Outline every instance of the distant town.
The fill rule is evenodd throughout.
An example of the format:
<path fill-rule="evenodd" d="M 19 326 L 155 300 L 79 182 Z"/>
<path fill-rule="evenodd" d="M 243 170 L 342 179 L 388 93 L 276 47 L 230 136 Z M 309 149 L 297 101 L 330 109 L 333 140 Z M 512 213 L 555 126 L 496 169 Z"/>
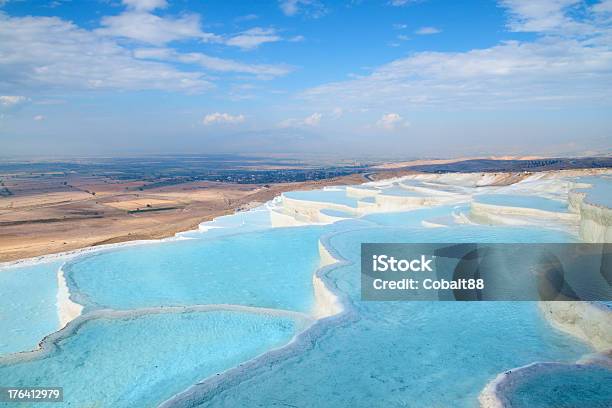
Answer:
<path fill-rule="evenodd" d="M 260 185 L 324 180 L 354 174 L 364 174 L 367 180 L 368 173 L 391 171 L 383 167 L 378 167 L 379 161 L 320 164 L 294 160 L 228 155 L 198 155 L 196 156 L 171 156 L 135 158 L 89 159 L 49 161 L 17 161 L 0 163 L 0 197 L 7 197 L 14 194 L 7 179 L 46 179 L 68 187 L 72 178 L 91 178 L 122 182 L 129 181 L 140 181 L 126 189 L 126 191 L 142 191 L 161 187 L 201 181 L 241 184 L 256 184 Z M 538 171 L 567 169 L 612 167 L 612 157 L 592 157 L 588 158 L 547 158 L 531 160 L 468 159 L 442 163 L 422 164 L 411 164 L 407 162 L 405 167 L 393 167 L 394 171 L 402 170 L 426 172 L 469 172 Z"/>

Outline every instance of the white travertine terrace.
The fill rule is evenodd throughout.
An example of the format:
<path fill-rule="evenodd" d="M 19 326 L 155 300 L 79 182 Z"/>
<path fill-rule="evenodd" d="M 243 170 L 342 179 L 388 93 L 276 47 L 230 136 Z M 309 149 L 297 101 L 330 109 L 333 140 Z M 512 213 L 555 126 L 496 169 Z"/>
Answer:
<path fill-rule="evenodd" d="M 554 301 L 552 302 L 540 302 L 540 307 L 553 326 L 560 330 L 579 338 L 589 344 L 597 351 L 602 352 L 612 349 L 612 314 L 608 308 L 604 306 L 588 302 L 574 302 Z"/>
<path fill-rule="evenodd" d="M 472 201 L 471 206 L 470 218 L 476 220 L 487 223 L 513 225 L 531 225 L 540 222 L 576 224 L 579 220 L 577 214 L 548 211 L 532 208 L 496 205 L 481 203 L 476 201 Z"/>
<path fill-rule="evenodd" d="M 291 215 L 286 214 L 280 211 L 275 209 L 271 209 L 270 211 L 271 227 L 292 227 L 306 225 L 310 224 L 306 220 L 302 221 L 296 218 L 297 214 Z"/>
<path fill-rule="evenodd" d="M 568 177 L 598 174 L 610 174 L 610 170 L 571 170 L 530 174 L 522 173 L 486 173 L 420 174 L 346 187 L 346 196 L 357 200 L 357 207 L 337 203 L 291 198 L 283 195 L 271 215 L 273 226 L 293 226 L 314 223 L 333 223 L 344 218 L 322 212 L 326 209 L 337 210 L 357 217 L 378 212 L 406 211 L 433 206 L 470 203 L 470 214 L 454 214 L 457 223 L 480 223 L 504 225 L 555 225 L 571 232 L 580 231 L 580 238 L 587 242 L 612 242 L 612 210 L 583 201 L 585 193 L 571 191 L 588 185 L 571 182 Z M 478 193 L 531 195 L 568 202 L 569 212 L 561 212 L 532 208 L 487 204 L 474 200 L 473 195 Z M 405 190 L 406 194 L 387 194 L 389 188 Z"/>
<path fill-rule="evenodd" d="M 583 370 L 587 369 L 592 365 L 598 364 L 597 360 L 590 360 L 573 365 L 565 363 L 553 362 L 536 362 L 509 370 L 499 374 L 493 380 L 488 383 L 479 396 L 479 400 L 481 408 L 506 408 L 511 406 L 509 401 L 505 396 L 506 390 L 512 389 L 515 384 L 526 378 L 545 375 L 547 373 L 551 373 L 560 369 L 574 369 Z"/>
<path fill-rule="evenodd" d="M 434 195 L 430 196 L 411 196 L 389 195 L 381 194 L 376 196 L 377 211 L 402 211 L 440 205 L 457 203 L 464 200 L 463 197 L 454 195 L 449 197 L 438 196 Z"/>
<path fill-rule="evenodd" d="M 422 222 L 421 220 L 421 225 L 426 228 L 442 228 L 446 227 L 446 225 L 434 223 L 434 222 L 423 220 Z"/>
<path fill-rule="evenodd" d="M 343 219 L 337 211 L 357 217 L 378 212 L 406 211 L 440 205 L 469 204 L 471 210 L 466 214 L 456 211 L 442 223 L 435 219 L 421 221 L 421 225 L 428 228 L 445 227 L 447 222 L 461 224 L 532 225 L 559 228 L 574 234 L 585 242 L 612 242 L 612 209 L 585 201 L 586 193 L 574 189 L 590 187 L 589 185 L 572 182 L 570 177 L 610 174 L 610 170 L 573 170 L 531 174 L 519 173 L 479 174 L 422 174 L 346 188 L 346 195 L 357 200 L 356 207 L 350 207 L 342 204 L 284 197 L 279 201 L 279 213 L 300 223 L 332 223 Z M 612 349 L 612 314 L 608 307 L 589 302 L 540 302 L 539 306 L 543 314 L 553 327 L 578 338 L 592 346 L 599 353 L 589 364 L 612 364 L 609 354 Z M 507 405 L 503 393 L 511 382 L 521 378 L 525 375 L 539 375 L 539 371 L 555 369 L 559 363 L 537 363 L 503 372 L 490 382 L 479 397 L 481 406 L 487 408 L 501 408 Z M 502 205 L 479 202 L 477 196 L 482 193 L 540 197 L 567 203 L 567 211 L 534 207 Z M 316 274 L 313 278 L 317 308 L 315 317 L 325 317 L 341 311 L 338 300 L 325 286 Z M 324 246 L 320 243 L 321 267 L 337 262 Z M 581 360 L 576 369 L 581 369 L 585 366 Z M 565 368 L 574 366 L 565 363 Z"/>
<path fill-rule="evenodd" d="M 380 189 L 358 186 L 346 186 L 346 196 L 359 199 L 362 198 L 371 197 L 375 196 L 381 192 Z"/>
<path fill-rule="evenodd" d="M 281 203 L 282 205 L 283 214 L 299 220 L 301 219 L 307 221 L 304 223 L 318 223 L 327 222 L 327 216 L 323 216 L 326 220 L 322 220 L 321 210 L 332 209 L 348 213 L 352 213 L 355 209 L 345 205 L 333 203 L 326 203 L 313 201 L 301 200 L 290 198 L 283 195 Z M 281 226 L 281 223 L 273 219 L 273 226 Z"/>
<path fill-rule="evenodd" d="M 324 210 L 320 210 L 318 216 L 319 221 L 323 223 L 332 223 L 340 221 L 347 218 L 350 218 L 350 216 L 346 216 L 334 215 L 328 213 Z M 347 213 L 345 214 L 349 215 L 351 214 Z"/>
<path fill-rule="evenodd" d="M 315 273 L 313 276 L 313 283 L 315 302 L 315 309 L 313 313 L 314 318 L 318 319 L 335 315 L 342 311 L 341 303 L 335 294 L 328 288 L 320 277 Z M 338 260 L 332 256 L 322 242 L 320 240 L 318 245 L 320 257 L 320 263 L 319 268 L 323 268 L 338 263 Z"/>
<path fill-rule="evenodd" d="M 539 173 L 530 175 L 521 173 L 424 174 L 415 175 L 362 185 L 346 187 L 346 195 L 357 200 L 355 207 L 337 203 L 312 201 L 281 196 L 268 206 L 272 227 L 291 227 L 324 223 L 333 223 L 348 217 L 356 217 L 379 212 L 403 211 L 440 205 L 465 204 L 470 203 L 470 212 L 466 214 L 457 211 L 442 222 L 436 219 L 422 220 L 421 225 L 428 228 L 445 227 L 447 223 L 487 223 L 513 225 L 543 225 L 554 226 L 578 233 L 584 242 L 612 242 L 612 209 L 585 200 L 588 193 L 575 190 L 589 188 L 588 184 L 572 182 L 569 177 L 598 174 L 612 174 L 607 171 L 576 171 Z M 589 302 L 539 302 L 542 313 L 553 326 L 586 342 L 598 351 L 598 364 L 611 362 L 604 352 L 612 350 L 612 314 L 609 309 Z M 557 212 L 531 208 L 486 204 L 474 201 L 474 197 L 481 193 L 531 195 L 567 201 L 569 212 Z M 316 320 L 336 315 L 343 311 L 340 299 L 327 286 L 319 274 L 314 272 L 312 279 L 315 300 L 312 315 Z M 62 268 L 58 268 L 57 275 L 58 288 L 57 303 L 60 328 L 65 327 L 71 320 L 81 319 L 82 306 L 72 301 Z M 480 396 L 482 407 L 502 407 L 498 384 L 508 375 L 503 373 L 490 383 Z M 328 250 L 324 244 L 319 242 L 320 269 L 339 262 Z M 395 189 L 391 195 L 386 189 Z M 78 253 L 93 251 L 88 249 Z M 533 368 L 528 370 L 533 376 Z M 136 245 L 141 243 L 124 244 Z"/>
<path fill-rule="evenodd" d="M 581 239 L 587 242 L 595 242 L 612 243 L 612 209 L 585 201 L 587 193 L 580 191 L 570 191 L 568 195 L 569 206 L 570 210 L 578 214 L 580 218 L 580 222 L 579 231 Z M 573 183 L 573 189 L 588 187 L 588 184 L 577 183 Z"/>
<path fill-rule="evenodd" d="M 396 194 L 386 194 L 385 189 L 372 187 L 350 186 L 346 188 L 346 196 L 358 199 L 356 207 L 351 207 L 343 204 L 291 198 L 283 195 L 279 207 L 272 216 L 273 226 L 281 226 L 302 225 L 304 224 L 294 224 L 295 221 L 306 223 L 332 223 L 345 218 L 344 217 L 327 214 L 323 210 L 335 210 L 353 216 L 361 216 L 373 213 L 382 212 L 404 211 L 440 205 L 460 203 L 468 200 L 469 196 L 454 193 L 442 194 L 421 195 L 413 193 L 400 184 L 394 187 L 406 190 L 406 195 Z M 294 221 L 287 220 L 286 217 L 294 218 Z M 387 181 L 383 186 L 391 186 Z"/>
<path fill-rule="evenodd" d="M 559 330 L 574 336 L 585 342 L 599 353 L 580 360 L 574 365 L 568 364 L 564 365 L 578 369 L 582 369 L 585 365 L 594 364 L 612 367 L 612 313 L 606 305 L 590 302 L 539 302 L 539 306 L 545 316 L 552 326 Z M 612 209 L 605 206 L 585 201 L 588 192 L 575 190 L 589 188 L 590 184 L 569 182 L 567 189 L 567 198 L 569 211 L 574 215 L 579 226 L 579 235 L 582 241 L 596 243 L 612 243 Z M 504 393 L 514 382 L 528 375 L 543 375 L 545 371 L 563 365 L 562 363 L 534 363 L 523 367 L 519 367 L 500 374 L 485 386 L 479 397 L 479 401 L 482 408 L 503 408 L 508 406 Z M 547 186 L 550 193 L 554 190 L 551 183 L 541 183 L 540 188 Z M 578 171 L 564 172 L 568 176 L 582 175 Z M 551 178 L 551 173 L 538 176 L 539 180 L 547 178 Z M 610 174 L 609 170 L 595 172 L 595 174 Z"/>
<path fill-rule="evenodd" d="M 327 249 L 321 241 L 319 241 L 318 246 L 320 257 L 320 268 L 322 268 L 337 263 L 338 261 Z"/>
<path fill-rule="evenodd" d="M 83 306 L 75 302 L 70 299 L 70 292 L 66 282 L 62 267 L 60 267 L 57 272 L 57 280 L 58 284 L 57 301 L 59 324 L 60 329 L 66 326 L 71 321 L 80 316 L 83 308 Z"/>

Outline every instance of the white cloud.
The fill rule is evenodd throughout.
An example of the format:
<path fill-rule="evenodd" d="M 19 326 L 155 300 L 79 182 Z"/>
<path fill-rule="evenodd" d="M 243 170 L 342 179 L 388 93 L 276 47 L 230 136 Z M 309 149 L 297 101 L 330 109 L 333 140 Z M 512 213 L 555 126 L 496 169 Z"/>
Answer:
<path fill-rule="evenodd" d="M 237 124 L 241 123 L 245 121 L 245 117 L 241 114 L 237 115 L 232 115 L 227 113 L 223 113 L 215 112 L 216 113 L 206 114 L 202 121 L 203 125 L 224 124 Z"/>
<path fill-rule="evenodd" d="M 13 106 L 24 102 L 28 99 L 27 98 L 23 96 L 13 95 L 0 95 L 0 105 L 7 107 Z"/>
<path fill-rule="evenodd" d="M 466 107 L 523 106 L 527 103 L 544 106 L 557 106 L 570 103 L 591 103 L 599 105 L 610 103 L 612 99 L 612 36 L 610 25 L 601 24 L 598 20 L 581 20 L 581 24 L 589 25 L 594 34 L 588 36 L 562 37 L 558 35 L 541 35 L 529 42 L 507 41 L 491 47 L 460 52 L 420 52 L 378 67 L 368 75 L 358 76 L 348 80 L 321 85 L 305 91 L 302 95 L 319 108 L 328 108 L 340 104 L 347 109 L 374 108 L 380 109 L 390 106 L 420 108 L 443 107 L 453 109 Z"/>
<path fill-rule="evenodd" d="M 313 114 L 307 117 L 303 120 L 304 125 L 311 126 L 318 126 L 320 123 L 322 117 L 322 113 L 313 113 Z"/>
<path fill-rule="evenodd" d="M 148 11 L 153 10 L 159 8 L 163 8 L 167 7 L 167 0 L 122 0 L 123 4 L 132 9 L 143 11 Z"/>
<path fill-rule="evenodd" d="M 604 0 L 592 6 L 593 11 L 597 13 L 612 13 L 612 0 Z"/>
<path fill-rule="evenodd" d="M 154 14 L 147 12 L 142 9 L 135 9 L 113 16 L 104 16 L 101 21 L 102 28 L 95 31 L 100 34 L 115 37 L 125 38 L 145 43 L 157 45 L 162 45 L 173 41 L 189 39 L 198 39 L 202 41 L 221 41 L 221 38 L 215 34 L 203 32 L 200 27 L 200 17 L 196 14 L 189 14 L 177 18 L 167 17 L 160 17 Z"/>
<path fill-rule="evenodd" d="M 292 118 L 281 121 L 278 126 L 281 128 L 298 127 L 315 127 L 319 125 L 323 116 L 320 112 L 316 112 L 302 119 L 298 119 Z"/>
<path fill-rule="evenodd" d="M 407 28 L 407 24 L 393 24 L 393 28 L 396 30 L 402 30 Z"/>
<path fill-rule="evenodd" d="M 166 0 L 123 0 L 124 11 L 117 15 L 102 17 L 100 27 L 92 30 L 81 28 L 74 23 L 58 17 L 45 17 L 37 16 L 15 17 L 0 12 L 0 92 L 7 93 L 59 89 L 71 91 L 89 89 L 181 91 L 191 93 L 204 91 L 213 87 L 212 81 L 219 78 L 209 76 L 208 72 L 217 72 L 252 75 L 258 79 L 268 79 L 287 74 L 294 68 L 281 64 L 259 64 L 217 57 L 198 52 L 180 52 L 166 45 L 179 40 L 192 40 L 220 43 L 245 49 L 251 49 L 267 42 L 283 40 L 274 29 L 256 27 L 233 36 L 224 37 L 202 31 L 198 14 L 184 14 L 177 17 L 153 14 L 169 5 Z M 134 49 L 134 42 L 153 46 Z M 295 37 L 287 41 L 296 41 L 302 38 Z M 5 98 L 4 106 L 10 102 Z M 184 64 L 193 65 L 187 69 Z"/>
<path fill-rule="evenodd" d="M 142 48 L 134 51 L 134 57 L 142 59 L 169 61 L 198 65 L 211 71 L 226 72 L 231 72 L 251 74 L 263 79 L 284 75 L 291 71 L 290 67 L 282 65 L 254 64 L 244 63 L 229 59 L 225 59 L 194 52 L 190 53 L 180 53 L 168 48 Z"/>
<path fill-rule="evenodd" d="M 60 105 L 66 103 L 66 100 L 62 99 L 40 99 L 33 102 L 37 105 Z"/>
<path fill-rule="evenodd" d="M 101 27 L 95 31 L 102 35 L 125 39 L 158 46 L 162 46 L 174 41 L 189 40 L 198 40 L 204 42 L 220 43 L 245 49 L 253 49 L 265 43 L 284 40 L 273 28 L 254 27 L 236 34 L 223 36 L 212 33 L 202 31 L 200 15 L 194 13 L 181 15 L 177 17 L 167 16 L 160 16 L 153 13 L 157 8 L 164 8 L 168 5 L 165 0 L 126 0 L 122 2 L 128 9 L 118 15 L 106 16 L 101 19 Z M 252 14 L 239 17 L 235 21 L 248 21 L 258 18 L 257 15 Z M 303 4 L 311 4 L 309 1 Z"/>
<path fill-rule="evenodd" d="M 398 7 L 404 6 L 409 3 L 416 1 L 414 0 L 390 0 L 389 3 L 391 6 Z"/>
<path fill-rule="evenodd" d="M 199 92 L 212 87 L 212 82 L 203 70 L 210 71 L 247 74 L 266 79 L 287 74 L 292 69 L 284 65 L 252 64 L 210 56 L 200 53 L 179 53 L 170 48 L 154 47 L 133 51 L 116 40 L 98 32 L 82 29 L 73 23 L 57 17 L 12 17 L 0 12 L 0 89 L 5 92 L 22 92 L 30 88 L 39 91 L 45 89 L 79 90 L 88 89 L 152 90 Z M 189 70 L 177 67 L 175 63 L 191 64 L 197 68 Z M 5 97 L 3 104 L 9 103 Z"/>
<path fill-rule="evenodd" d="M 30 87 L 38 89 L 44 88 L 79 89 L 112 89 L 135 90 L 145 89 L 199 91 L 208 88 L 211 84 L 198 72 L 182 72 L 169 65 L 156 62 L 136 60 L 131 52 L 110 39 L 103 38 L 90 31 L 82 29 L 71 23 L 56 17 L 9 17 L 0 12 L 0 73 L 1 83 L 4 88 L 22 89 Z"/>
<path fill-rule="evenodd" d="M 326 14 L 327 10 L 325 6 L 318 0 L 279 0 L 279 6 L 281 10 L 285 15 L 290 16 L 294 16 L 298 14 L 303 14 L 309 17 L 314 18 L 318 18 Z"/>
<path fill-rule="evenodd" d="M 415 31 L 415 34 L 420 35 L 429 35 L 436 34 L 441 32 L 441 30 L 435 27 L 422 27 Z"/>
<path fill-rule="evenodd" d="M 127 9 L 120 14 L 112 16 L 106 16 L 101 19 L 101 28 L 97 29 L 96 33 L 107 36 L 130 40 L 157 46 L 163 46 L 174 41 L 189 40 L 198 40 L 204 42 L 218 43 L 249 50 L 254 49 L 265 43 L 281 41 L 283 39 L 274 28 L 255 27 L 236 34 L 223 36 L 212 33 L 202 31 L 200 15 L 194 13 L 182 15 L 178 17 L 160 16 L 153 13 L 154 9 L 166 7 L 166 2 L 158 0 L 127 0 L 123 2 Z M 256 15 L 252 14 L 237 18 L 236 21 L 245 21 L 256 19 Z M 295 41 L 299 36 L 287 41 Z"/>
<path fill-rule="evenodd" d="M 292 16 L 298 13 L 299 9 L 298 4 L 300 3 L 296 0 L 286 0 L 282 1 L 283 0 L 279 1 L 279 6 L 284 14 L 288 16 Z"/>
<path fill-rule="evenodd" d="M 255 14 L 248 14 L 246 15 L 240 16 L 234 19 L 235 22 L 243 22 L 255 20 L 259 18 L 259 16 Z"/>
<path fill-rule="evenodd" d="M 36 121 L 42 121 L 46 119 L 46 117 L 42 115 L 37 115 L 33 117 L 33 120 Z"/>
<path fill-rule="evenodd" d="M 399 114 L 395 113 L 389 113 L 383 115 L 376 123 L 378 127 L 382 128 L 382 129 L 390 131 L 395 130 L 401 127 L 405 127 L 409 126 L 409 122 L 405 121 Z"/>
<path fill-rule="evenodd" d="M 572 25 L 577 25 L 566 14 L 567 9 L 580 3 L 582 0 L 501 0 L 500 4 L 510 12 L 511 18 L 508 26 L 512 31 L 525 32 L 544 32 L 559 29 L 566 30 Z"/>
<path fill-rule="evenodd" d="M 238 34 L 225 41 L 226 45 L 235 46 L 245 49 L 253 49 L 265 43 L 279 41 L 282 39 L 273 28 L 265 28 L 255 27 Z"/>
<path fill-rule="evenodd" d="M 177 58 L 178 53 L 170 48 L 160 48 L 153 47 L 149 48 L 139 48 L 135 49 L 132 53 L 134 57 L 140 59 L 163 60 L 172 60 Z"/>

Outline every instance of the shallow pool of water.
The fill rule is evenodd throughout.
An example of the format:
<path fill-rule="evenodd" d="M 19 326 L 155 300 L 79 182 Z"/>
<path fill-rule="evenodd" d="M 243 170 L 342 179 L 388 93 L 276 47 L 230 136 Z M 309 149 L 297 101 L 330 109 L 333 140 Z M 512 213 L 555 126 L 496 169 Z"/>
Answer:
<path fill-rule="evenodd" d="M 408 197 L 419 197 L 423 195 L 418 193 L 417 192 L 406 189 L 399 186 L 393 186 L 388 188 L 382 189 L 380 194 L 389 196 Z"/>
<path fill-rule="evenodd" d="M 235 304 L 310 312 L 313 305 L 312 275 L 319 265 L 318 239 L 322 231 L 321 227 L 304 227 L 274 229 L 231 235 L 213 239 L 203 234 L 203 238 L 129 247 L 100 253 L 76 259 L 64 267 L 73 299 L 90 308 L 102 308 L 125 309 L 158 306 L 201 304 Z"/>
<path fill-rule="evenodd" d="M 547 211 L 558 212 L 568 212 L 568 207 L 566 202 L 535 196 L 500 194 L 483 194 L 474 197 L 475 201 L 485 204 L 504 206 L 519 207 L 530 208 Z"/>
<path fill-rule="evenodd" d="M 294 343 L 292 353 L 274 363 L 260 365 L 248 372 L 246 381 L 224 384 L 197 402 L 202 406 L 234 406 L 475 407 L 480 390 L 500 372 L 536 361 L 573 362 L 591 350 L 582 343 L 551 328 L 534 302 L 367 302 L 360 299 L 360 247 L 362 242 L 521 242 L 567 242 L 576 240 L 571 234 L 544 228 L 465 225 L 449 223 L 445 228 L 424 228 L 421 222 L 467 211 L 467 203 L 457 206 L 440 206 L 411 211 L 372 214 L 327 225 L 273 229 L 265 207 L 206 223 L 201 230 L 184 234 L 188 239 L 110 249 L 72 259 L 64 267 L 73 299 L 86 305 L 85 314 L 101 308 L 119 310 L 202 304 L 230 304 L 310 312 L 314 305 L 312 275 L 319 265 L 319 239 L 348 264 L 325 271 L 324 280 L 346 303 L 348 314 L 316 323 L 321 330 L 310 342 Z M 57 350 L 45 357 L 0 367 L 0 378 L 10 378 L 10 385 L 63 385 L 69 406 L 152 406 L 206 378 L 289 341 L 301 325 L 291 319 L 236 312 L 193 312 L 187 313 L 146 314 L 136 318 L 99 318 L 86 322 L 73 335 L 62 339 Z M 8 352 L 18 350 L 56 329 L 56 269 L 32 268 L 0 273 L 0 288 L 9 295 L 0 300 L 0 330 L 18 333 L 3 345 Z M 478 200 L 492 200 L 491 204 L 565 211 L 564 203 L 539 197 L 497 194 L 478 196 Z M 285 193 L 290 198 L 355 207 L 358 202 L 341 189 Z M 341 214 L 325 208 L 326 214 Z M 26 314 L 12 316 L 23 309 Z"/>
<path fill-rule="evenodd" d="M 597 205 L 612 208 L 612 177 L 597 177 L 594 176 L 590 177 L 583 177 L 578 179 L 579 182 L 584 183 L 591 184 L 591 187 L 578 190 L 583 191 L 587 194 L 586 195 L 585 201 Z"/>
<path fill-rule="evenodd" d="M 448 216 L 453 213 L 467 212 L 468 208 L 467 206 L 438 206 L 408 211 L 377 213 L 369 214 L 363 217 L 364 220 L 373 222 L 382 226 L 399 227 L 422 227 L 422 220 L 427 220 L 439 217 Z"/>
<path fill-rule="evenodd" d="M 349 213 L 345 211 L 338 210 L 332 209 L 324 209 L 320 211 L 322 214 L 334 217 L 345 218 L 350 218 L 354 217 L 354 214 Z"/>
<path fill-rule="evenodd" d="M 413 228 L 372 228 L 336 233 L 329 238 L 329 245 L 352 264 L 332 270 L 327 274 L 331 284 L 349 297 L 355 309 L 355 321 L 337 326 L 329 326 L 317 342 L 284 361 L 255 370 L 250 379 L 213 395 L 200 403 L 203 407 L 267 406 L 272 403 L 305 407 L 336 406 L 368 407 L 377 406 L 404 407 L 475 407 L 479 393 L 489 380 L 502 371 L 538 360 L 574 361 L 590 349 L 576 340 L 551 329 L 534 302 L 369 302 L 360 300 L 359 249 L 361 242 L 507 242 L 564 242 L 568 235 L 534 228 L 497 228 L 462 226 L 454 228 L 428 230 Z"/>
<path fill-rule="evenodd" d="M 57 330 L 59 325 L 57 302 L 57 271 L 62 262 L 51 262 L 0 270 L 0 286 L 1 290 L 0 303 L 0 355 L 4 354 L 33 349 L 44 336 Z"/>
<path fill-rule="evenodd" d="M 333 190 L 320 190 L 302 191 L 298 191 L 283 193 L 286 197 L 298 200 L 345 205 L 349 207 L 357 207 L 357 199 L 347 196 L 344 189 Z"/>
<path fill-rule="evenodd" d="M 64 403 L 53 403 L 53 407 L 152 407 L 207 376 L 214 375 L 253 357 L 271 348 L 280 346 L 288 342 L 297 330 L 298 324 L 291 319 L 233 312 L 193 312 L 189 313 L 154 314 L 133 318 L 96 319 L 84 323 L 75 334 L 59 341 L 57 348 L 44 357 L 40 356 L 32 360 L 8 364 L 0 362 L 0 376 L 3 386 L 17 387 L 60 386 L 64 387 Z M 0 406 L 14 406 L 7 403 Z"/>
<path fill-rule="evenodd" d="M 574 366 L 568 365 L 549 370 L 518 380 L 511 389 L 507 390 L 504 395 L 513 408 L 547 408 L 551 407 L 560 408 L 586 407 L 591 408 L 608 408 L 612 406 L 612 370 L 603 367 L 593 366 Z"/>

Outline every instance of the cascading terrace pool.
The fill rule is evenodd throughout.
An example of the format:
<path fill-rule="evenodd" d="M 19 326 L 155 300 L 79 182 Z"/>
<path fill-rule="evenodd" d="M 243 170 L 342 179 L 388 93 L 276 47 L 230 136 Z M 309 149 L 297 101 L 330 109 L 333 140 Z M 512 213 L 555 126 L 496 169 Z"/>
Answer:
<path fill-rule="evenodd" d="M 508 187 L 470 187 L 463 176 L 461 189 L 454 189 L 447 174 L 438 184 L 429 175 L 424 189 L 417 176 L 393 183 L 370 183 L 359 197 L 344 188 L 289 193 L 257 209 L 221 218 L 169 240 L 121 245 L 0 267 L 0 329 L 9 335 L 0 340 L 0 377 L 6 386 L 64 386 L 64 401 L 53 406 L 95 406 L 99 407 L 166 406 L 235 407 L 239 406 L 478 407 L 480 393 L 499 373 L 536 362 L 553 362 L 563 367 L 550 375 L 532 375 L 508 390 L 504 398 L 515 406 L 543 406 L 562 389 L 578 402 L 591 402 L 594 407 L 611 406 L 612 395 L 596 391 L 612 381 L 610 368 L 600 365 L 574 371 L 575 362 L 594 351 L 589 344 L 553 328 L 535 302 L 373 302 L 360 299 L 360 243 L 365 242 L 406 243 L 465 242 L 502 243 L 579 242 L 578 228 L 543 228 L 541 224 L 485 225 L 470 217 L 470 202 L 475 199 L 512 207 L 524 205 L 567 212 L 567 180 L 559 179 L 556 190 L 547 180 L 545 195 L 540 201 L 537 180 Z M 430 200 L 427 192 L 438 187 L 443 191 Z M 402 197 L 415 204 L 402 209 Z"/>

